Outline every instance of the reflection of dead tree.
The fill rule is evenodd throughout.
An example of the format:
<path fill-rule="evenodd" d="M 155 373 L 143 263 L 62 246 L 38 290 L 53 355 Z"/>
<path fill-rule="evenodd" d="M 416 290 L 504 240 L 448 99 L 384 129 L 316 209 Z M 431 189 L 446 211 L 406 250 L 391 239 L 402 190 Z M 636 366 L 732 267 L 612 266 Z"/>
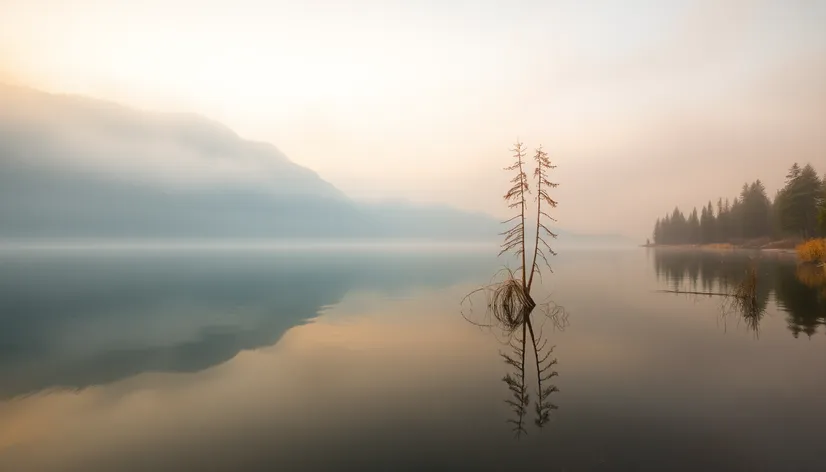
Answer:
<path fill-rule="evenodd" d="M 553 356 L 554 346 L 550 345 L 544 334 L 546 322 L 550 322 L 552 331 L 563 331 L 569 324 L 568 315 L 564 308 L 551 301 L 539 304 L 535 307 L 528 307 L 515 314 L 508 308 L 503 309 L 502 298 L 496 297 L 498 284 L 492 284 L 470 293 L 463 301 L 462 315 L 469 322 L 483 329 L 492 330 L 503 344 L 508 344 L 508 349 L 499 354 L 512 371 L 507 373 L 502 379 L 511 394 L 506 400 L 514 416 L 507 420 L 513 427 L 514 434 L 518 437 L 527 433 L 524 418 L 530 404 L 526 375 L 526 349 L 533 349 L 536 374 L 536 396 L 534 402 L 535 419 L 534 423 L 541 428 L 549 422 L 551 413 L 559 407 L 550 401 L 552 394 L 558 391 L 558 387 L 550 382 L 559 374 L 554 369 L 558 361 Z M 487 296 L 483 320 L 475 320 L 472 301 L 473 295 L 483 295 Z M 505 269 L 506 276 L 510 277 L 511 273 Z"/>
<path fill-rule="evenodd" d="M 551 368 L 558 363 L 556 359 L 551 357 L 554 347 L 552 346 L 546 349 L 547 343 L 547 339 L 542 339 L 542 332 L 540 327 L 538 336 L 535 336 L 533 327 L 529 317 L 526 322 L 531 338 L 536 361 L 537 377 L 537 400 L 535 405 L 536 415 L 535 424 L 542 428 L 549 420 L 550 411 L 559 408 L 555 405 L 549 402 L 549 398 L 552 393 L 559 390 L 555 385 L 550 385 L 543 388 L 543 384 L 559 374 Z"/>
<path fill-rule="evenodd" d="M 514 369 L 514 373 L 508 373 L 502 378 L 511 393 L 511 397 L 506 400 L 515 416 L 506 420 L 513 425 L 513 430 L 517 438 L 526 433 L 524 419 L 530 400 L 526 383 L 526 351 L 528 335 L 530 338 L 530 346 L 534 352 L 535 366 L 537 375 L 536 380 L 536 398 L 534 406 L 536 416 L 534 422 L 540 428 L 547 424 L 550 419 L 550 412 L 559 408 L 550 401 L 551 394 L 558 391 L 558 386 L 548 383 L 559 374 L 553 369 L 558 361 L 552 357 L 553 347 L 548 345 L 547 339 L 543 337 L 542 327 L 535 331 L 529 313 L 525 313 L 520 317 L 526 321 L 521 324 L 521 330 L 513 331 L 508 342 L 511 352 L 499 352 L 506 364 Z"/>
<path fill-rule="evenodd" d="M 529 401 L 529 397 L 525 383 L 525 357 L 526 335 L 525 324 L 523 323 L 521 336 L 514 336 L 509 343 L 513 353 L 500 353 L 506 364 L 510 365 L 516 369 L 516 374 L 512 375 L 508 372 L 502 379 L 506 384 L 511 393 L 513 398 L 509 398 L 505 400 L 516 416 L 516 418 L 510 418 L 506 421 L 514 425 L 513 430 L 516 436 L 518 437 L 525 433 L 524 422 L 524 417 Z"/>

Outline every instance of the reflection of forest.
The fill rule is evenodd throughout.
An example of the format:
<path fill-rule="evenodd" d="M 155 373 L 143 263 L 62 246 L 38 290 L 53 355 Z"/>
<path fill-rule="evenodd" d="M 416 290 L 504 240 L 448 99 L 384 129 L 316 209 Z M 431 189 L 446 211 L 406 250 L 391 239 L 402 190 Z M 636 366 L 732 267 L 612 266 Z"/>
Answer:
<path fill-rule="evenodd" d="M 672 249 L 656 249 L 654 253 L 654 264 L 657 278 L 666 280 L 672 289 L 708 292 L 730 292 L 744 277 L 748 268 L 753 264 L 757 271 L 757 303 L 761 309 L 765 308 L 773 294 L 779 308 L 787 313 L 788 328 L 796 338 L 801 332 L 812 337 L 820 325 L 826 326 L 826 273 L 823 269 L 813 266 L 797 264 L 794 260 L 762 256 L 755 253 L 699 251 Z"/>

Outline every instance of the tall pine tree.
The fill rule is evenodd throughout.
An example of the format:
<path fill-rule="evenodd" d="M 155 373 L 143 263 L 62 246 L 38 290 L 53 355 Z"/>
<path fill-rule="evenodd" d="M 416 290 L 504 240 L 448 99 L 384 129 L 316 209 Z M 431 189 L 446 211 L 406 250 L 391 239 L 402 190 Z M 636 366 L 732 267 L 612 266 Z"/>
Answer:
<path fill-rule="evenodd" d="M 698 215 L 697 210 L 695 206 L 687 221 L 687 229 L 688 243 L 693 244 L 699 244 L 701 241 L 701 232 L 700 221 Z"/>
<path fill-rule="evenodd" d="M 655 227 L 653 233 L 653 239 L 655 244 L 663 244 L 664 242 L 662 234 L 662 223 L 660 219 L 658 218 L 656 222 Z"/>
<path fill-rule="evenodd" d="M 808 164 L 801 169 L 796 162 L 790 169 L 786 179 L 786 184 L 782 192 L 782 197 L 780 201 L 780 221 L 782 229 L 786 232 L 806 238 L 817 235 L 819 209 L 822 200 L 821 193 L 822 182 L 813 168 Z"/>
<path fill-rule="evenodd" d="M 770 220 L 771 206 L 770 202 L 766 194 L 765 188 L 759 179 L 750 185 L 744 186 L 740 198 L 741 202 L 738 217 L 743 239 L 760 238 L 770 236 L 771 232 Z"/>
<path fill-rule="evenodd" d="M 714 218 L 713 211 L 709 202 L 709 207 L 703 207 L 701 212 L 700 223 L 700 243 L 707 244 L 713 242 L 714 236 L 713 232 Z"/>
<path fill-rule="evenodd" d="M 724 208 L 722 198 L 718 198 L 717 206 L 716 229 L 716 234 L 715 242 L 720 243 L 727 243 L 731 236 L 731 225 L 729 212 L 730 212 L 728 208 Z"/>
<path fill-rule="evenodd" d="M 673 244 L 685 244 L 687 241 L 687 222 L 683 213 L 676 206 L 671 216 L 671 222 L 673 234 Z"/>

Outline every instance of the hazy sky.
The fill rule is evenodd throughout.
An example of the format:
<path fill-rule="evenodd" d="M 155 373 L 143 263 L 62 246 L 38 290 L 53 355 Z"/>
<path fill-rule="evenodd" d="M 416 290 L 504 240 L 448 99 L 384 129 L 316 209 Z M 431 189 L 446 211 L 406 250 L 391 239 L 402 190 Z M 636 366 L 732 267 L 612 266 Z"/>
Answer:
<path fill-rule="evenodd" d="M 559 225 L 572 230 L 618 232 L 645 237 L 655 218 L 677 205 L 694 206 L 721 195 L 733 197 L 744 181 L 762 178 L 773 196 L 792 161 L 810 162 L 823 174 L 826 165 L 826 0 L 606 1 L 523 1 L 235 0 L 231 1 L 147 0 L 0 0 L 0 80 L 55 92 L 81 93 L 147 109 L 200 112 L 228 125 L 245 137 L 273 142 L 293 160 L 311 168 L 355 199 L 404 198 L 502 214 L 510 147 L 517 135 L 531 148 L 542 143 L 557 165 Z"/>

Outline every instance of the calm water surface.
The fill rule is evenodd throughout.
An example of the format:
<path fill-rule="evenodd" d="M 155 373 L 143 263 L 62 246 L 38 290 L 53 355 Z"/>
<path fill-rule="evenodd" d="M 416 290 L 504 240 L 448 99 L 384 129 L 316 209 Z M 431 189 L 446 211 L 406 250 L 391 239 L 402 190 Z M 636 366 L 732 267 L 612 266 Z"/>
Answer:
<path fill-rule="evenodd" d="M 508 390 L 501 378 L 509 371 L 499 353 L 507 348 L 504 333 L 471 325 L 460 314 L 460 300 L 471 290 L 487 282 L 502 263 L 487 253 L 361 251 L 290 254 L 268 250 L 252 251 L 6 251 L 0 254 L 0 471 L 483 470 L 641 470 L 826 471 L 826 276 L 779 255 L 630 249 L 621 251 L 564 252 L 553 259 L 555 273 L 544 278 L 541 298 L 563 306 L 567 315 L 549 319 L 535 312 L 557 360 L 551 422 L 539 430 L 528 416 L 527 434 L 516 440 L 509 424 Z M 656 290 L 727 291 L 751 264 L 758 269 L 758 313 L 747 314 L 721 310 L 721 297 L 660 293 Z M 475 304 L 470 319 L 484 319 L 483 305 Z"/>

